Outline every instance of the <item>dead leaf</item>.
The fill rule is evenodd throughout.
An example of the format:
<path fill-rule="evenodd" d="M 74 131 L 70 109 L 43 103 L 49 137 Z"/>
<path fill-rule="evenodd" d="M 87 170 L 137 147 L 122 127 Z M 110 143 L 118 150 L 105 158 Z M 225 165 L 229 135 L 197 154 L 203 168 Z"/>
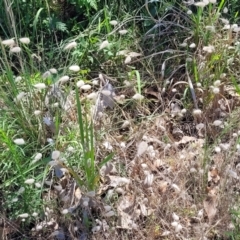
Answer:
<path fill-rule="evenodd" d="M 203 205 L 206 212 L 209 220 L 209 224 L 213 224 L 212 223 L 217 212 L 217 199 L 216 195 L 210 194 L 209 194 L 205 200 L 204 199 Z"/>
<path fill-rule="evenodd" d="M 161 193 L 165 193 L 169 185 L 170 184 L 166 181 L 160 181 L 162 182 L 158 183 L 158 188 L 160 192 Z"/>
<path fill-rule="evenodd" d="M 215 185 L 219 183 L 220 179 L 220 177 L 218 171 L 216 167 L 212 167 L 208 173 L 208 182 L 209 182 L 211 183 L 212 181 Z"/>
<path fill-rule="evenodd" d="M 135 202 L 135 197 L 129 195 L 127 196 L 122 196 L 120 200 L 117 208 L 118 214 L 118 223 L 117 228 L 126 229 L 131 229 L 136 228 L 137 225 L 136 224 L 134 220 L 140 215 L 140 211 L 139 210 L 137 215 L 137 213 L 134 209 L 136 205 Z"/>
<path fill-rule="evenodd" d="M 147 142 L 143 141 L 139 143 L 137 151 L 137 156 L 139 157 L 147 150 L 148 146 Z"/>
<path fill-rule="evenodd" d="M 79 200 L 80 200 L 82 196 L 80 188 L 77 188 L 75 191 L 75 197 Z"/>
<path fill-rule="evenodd" d="M 176 145 L 189 143 L 189 142 L 198 140 L 194 137 L 188 136 L 183 136 L 181 140 L 177 142 L 175 142 Z"/>
<path fill-rule="evenodd" d="M 114 176 L 107 176 L 106 178 L 108 179 L 110 183 L 109 182 L 109 186 L 114 187 L 126 185 L 130 183 L 131 182 L 130 179 L 124 177 Z"/>

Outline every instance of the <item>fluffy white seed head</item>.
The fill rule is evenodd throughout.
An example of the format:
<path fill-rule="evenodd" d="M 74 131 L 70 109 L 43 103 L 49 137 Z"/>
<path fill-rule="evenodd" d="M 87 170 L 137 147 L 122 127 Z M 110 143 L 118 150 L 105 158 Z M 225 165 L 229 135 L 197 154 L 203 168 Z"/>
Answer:
<path fill-rule="evenodd" d="M 225 13 L 228 13 L 228 8 L 226 7 L 224 7 L 223 12 L 223 13 L 227 14 Z"/>
<path fill-rule="evenodd" d="M 42 78 L 45 79 L 51 76 L 51 72 L 49 71 L 47 71 L 42 74 Z"/>
<path fill-rule="evenodd" d="M 53 160 L 57 160 L 60 156 L 60 151 L 56 151 L 58 150 L 54 151 L 53 151 L 51 156 Z"/>
<path fill-rule="evenodd" d="M 216 153 L 220 153 L 221 152 L 221 148 L 218 146 L 216 146 L 214 150 Z"/>
<path fill-rule="evenodd" d="M 119 23 L 115 20 L 112 20 L 108 23 L 111 23 L 109 24 L 114 26 L 118 24 Z"/>
<path fill-rule="evenodd" d="M 21 78 L 23 77 L 19 76 L 15 78 L 15 83 L 17 83 L 21 81 L 23 79 Z"/>
<path fill-rule="evenodd" d="M 69 43 L 64 47 L 64 50 L 70 50 L 76 47 L 77 45 L 78 44 L 74 41 Z"/>
<path fill-rule="evenodd" d="M 34 86 L 34 87 L 40 90 L 47 88 L 46 87 L 45 83 L 38 83 L 32 86 Z"/>
<path fill-rule="evenodd" d="M 179 221 L 179 216 L 175 213 L 174 214 L 173 212 L 172 217 L 174 221 Z"/>
<path fill-rule="evenodd" d="M 214 84 L 215 87 L 219 87 L 221 85 L 221 81 L 220 80 L 216 80 L 214 83 Z"/>
<path fill-rule="evenodd" d="M 36 183 L 35 184 L 36 189 L 37 188 L 41 188 L 41 184 L 38 182 Z"/>
<path fill-rule="evenodd" d="M 130 63 L 131 61 L 131 57 L 129 56 L 127 56 L 124 62 L 126 64 Z"/>
<path fill-rule="evenodd" d="M 37 212 L 33 212 L 32 215 L 33 217 L 37 217 L 38 215 L 38 213 Z"/>
<path fill-rule="evenodd" d="M 204 46 L 203 48 L 203 52 L 204 51 L 208 53 L 213 53 L 215 50 L 214 46 Z"/>
<path fill-rule="evenodd" d="M 193 115 L 196 116 L 200 116 L 202 113 L 203 112 L 199 109 L 194 109 L 193 111 Z"/>
<path fill-rule="evenodd" d="M 24 189 L 26 188 L 22 187 L 18 190 L 17 194 L 19 195 L 21 194 L 26 190 Z"/>
<path fill-rule="evenodd" d="M 69 79 L 69 76 L 63 76 L 57 81 L 60 83 L 67 83 L 65 82 L 69 81 L 70 77 Z"/>
<path fill-rule="evenodd" d="M 195 43 L 191 43 L 189 46 L 189 48 L 195 48 L 196 46 L 196 44 Z"/>
<path fill-rule="evenodd" d="M 132 98 L 135 100 L 140 100 L 144 99 L 144 96 L 140 95 L 142 94 L 136 93 Z"/>
<path fill-rule="evenodd" d="M 14 39 L 5 39 L 7 40 L 3 40 L 1 43 L 6 46 L 10 46 L 10 47 L 14 45 L 15 43 Z"/>
<path fill-rule="evenodd" d="M 53 68 L 49 69 L 49 71 L 53 74 L 57 74 L 57 69 Z"/>
<path fill-rule="evenodd" d="M 33 161 L 34 163 L 38 161 L 42 158 L 42 153 L 37 153 L 34 157 Z"/>
<path fill-rule="evenodd" d="M 30 39 L 27 37 L 22 37 L 24 38 L 20 38 L 19 41 L 24 44 L 29 44 L 30 43 Z"/>
<path fill-rule="evenodd" d="M 28 179 L 23 183 L 31 185 L 32 184 L 36 181 L 33 179 Z"/>
<path fill-rule="evenodd" d="M 213 86 L 212 91 L 214 94 L 218 94 L 220 91 L 221 90 L 217 87 L 214 87 Z"/>
<path fill-rule="evenodd" d="M 128 34 L 126 33 L 129 32 L 125 29 L 121 30 L 119 30 L 119 34 L 122 35 Z"/>
<path fill-rule="evenodd" d="M 25 143 L 24 139 L 22 138 L 17 138 L 19 139 L 15 139 L 14 142 L 15 144 L 20 145 L 24 145 Z"/>
<path fill-rule="evenodd" d="M 80 88 L 85 84 L 83 80 L 79 80 L 76 85 L 77 85 L 78 88 Z"/>
<path fill-rule="evenodd" d="M 180 47 L 187 47 L 187 42 L 182 42 L 184 43 L 179 44 Z"/>
<path fill-rule="evenodd" d="M 16 102 L 20 102 L 26 94 L 25 92 L 21 92 L 15 97 L 17 98 L 14 98 L 15 103 Z"/>
<path fill-rule="evenodd" d="M 100 45 L 99 50 L 101 50 L 109 46 L 109 44 L 108 40 L 103 41 Z"/>
<path fill-rule="evenodd" d="M 10 49 L 10 52 L 13 53 L 20 53 L 21 52 L 21 48 L 19 47 L 14 47 Z"/>
<path fill-rule="evenodd" d="M 207 5 L 209 5 L 207 3 L 203 2 L 198 2 L 194 4 L 195 6 L 202 7 L 202 8 L 206 6 Z"/>
<path fill-rule="evenodd" d="M 69 71 L 70 70 L 74 72 L 78 72 L 80 69 L 81 68 L 77 65 L 73 65 L 69 67 Z"/>
<path fill-rule="evenodd" d="M 220 120 L 215 120 L 213 123 L 214 126 L 221 126 L 222 125 L 222 121 Z"/>
<path fill-rule="evenodd" d="M 35 116 L 37 116 L 41 114 L 41 111 L 39 110 L 35 110 L 34 113 Z"/>
<path fill-rule="evenodd" d="M 152 185 L 154 177 L 153 174 L 147 174 L 147 175 L 144 181 L 144 185 L 148 187 L 150 187 Z"/>
<path fill-rule="evenodd" d="M 84 85 L 80 87 L 83 91 L 84 90 L 87 91 L 91 89 L 91 85 L 87 84 Z"/>
<path fill-rule="evenodd" d="M 28 213 L 25 213 L 18 215 L 20 218 L 26 218 L 30 215 Z"/>
<path fill-rule="evenodd" d="M 204 28 L 206 28 L 206 30 L 213 32 L 215 32 L 215 26 L 208 25 Z"/>
<path fill-rule="evenodd" d="M 62 209 L 62 214 L 65 215 L 69 213 L 68 209 L 64 209 L 63 211 Z"/>

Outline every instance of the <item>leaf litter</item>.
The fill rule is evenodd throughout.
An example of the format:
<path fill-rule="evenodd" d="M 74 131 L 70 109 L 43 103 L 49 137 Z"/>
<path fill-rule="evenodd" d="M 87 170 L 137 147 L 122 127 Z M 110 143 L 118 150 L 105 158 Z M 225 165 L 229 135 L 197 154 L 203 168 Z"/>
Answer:
<path fill-rule="evenodd" d="M 72 176 L 64 162 L 68 154 L 56 150 L 52 152 L 49 167 L 54 170 L 53 174 L 46 177 L 44 184 L 47 190 L 43 194 L 43 199 L 49 203 L 55 201 L 55 203 L 45 208 L 45 221 L 39 221 L 32 230 L 32 237 L 41 237 L 47 229 L 51 236 L 60 239 L 74 238 L 87 239 L 106 239 L 110 238 L 119 239 L 117 234 L 134 239 L 157 239 L 163 237 L 167 239 L 213 239 L 216 235 L 220 236 L 230 223 L 230 217 L 225 210 L 234 203 L 227 194 L 234 194 L 233 189 L 238 187 L 240 170 L 238 159 L 240 152 L 236 147 L 236 141 L 232 137 L 232 131 L 238 132 L 240 128 L 236 121 L 239 111 L 234 112 L 230 119 L 217 117 L 204 119 L 189 117 L 190 121 L 186 124 L 182 124 L 186 119 L 183 113 L 181 104 L 176 103 L 168 105 L 162 113 L 153 115 L 140 121 L 136 120 L 138 115 L 146 116 L 144 102 L 135 104 L 134 109 L 124 110 L 116 107 L 115 99 L 121 95 L 126 95 L 125 90 L 115 93 L 114 85 L 106 81 L 98 94 L 93 117 L 96 123 L 101 122 L 101 127 L 107 133 L 97 147 L 96 151 L 104 153 L 114 150 L 115 157 L 100 169 L 100 179 L 97 192 L 88 192 L 79 185 Z M 210 149 L 205 150 L 205 134 L 213 137 L 220 136 Z M 225 123 L 234 126 L 222 135 L 215 128 Z M 114 118 L 115 113 L 121 121 L 116 131 Z M 65 108 L 67 113 L 74 110 L 75 105 L 73 100 L 70 108 Z M 101 119 L 95 118 L 100 112 L 103 114 Z M 157 94 L 157 99 L 161 99 L 165 96 Z M 213 151 L 218 146 L 221 151 Z M 83 93 L 82 98 L 86 97 L 88 93 Z M 61 214 L 55 214 L 56 208 Z M 215 236 L 211 231 L 214 227 Z M 222 106 L 222 101 L 217 102 Z M 212 106 L 205 111 L 210 111 Z M 230 158 L 235 160 L 225 161 Z M 69 221 L 66 227 L 66 220 Z"/>

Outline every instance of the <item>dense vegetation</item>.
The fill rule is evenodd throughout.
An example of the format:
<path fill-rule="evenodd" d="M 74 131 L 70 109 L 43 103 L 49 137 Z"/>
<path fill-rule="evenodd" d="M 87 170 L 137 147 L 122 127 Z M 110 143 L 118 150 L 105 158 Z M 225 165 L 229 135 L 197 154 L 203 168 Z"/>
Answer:
<path fill-rule="evenodd" d="M 239 71 L 240 56 L 239 25 L 239 1 L 213 0 L 198 1 L 140 1 L 122 0 L 118 1 L 82 0 L 14 0 L 0 0 L 0 208 L 0 239 L 236 239 L 240 237 L 239 221 L 240 127 L 238 119 L 240 102 Z"/>

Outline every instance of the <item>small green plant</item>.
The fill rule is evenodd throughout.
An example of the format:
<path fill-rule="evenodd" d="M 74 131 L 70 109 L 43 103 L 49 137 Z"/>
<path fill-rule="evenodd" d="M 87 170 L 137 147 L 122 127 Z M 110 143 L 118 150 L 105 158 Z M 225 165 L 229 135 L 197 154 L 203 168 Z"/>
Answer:
<path fill-rule="evenodd" d="M 240 238 L 240 229 L 239 225 L 240 219 L 240 212 L 237 210 L 231 210 L 230 213 L 231 213 L 231 217 L 233 226 L 234 229 L 231 231 L 229 231 L 225 234 L 232 240 L 236 240 Z"/>

